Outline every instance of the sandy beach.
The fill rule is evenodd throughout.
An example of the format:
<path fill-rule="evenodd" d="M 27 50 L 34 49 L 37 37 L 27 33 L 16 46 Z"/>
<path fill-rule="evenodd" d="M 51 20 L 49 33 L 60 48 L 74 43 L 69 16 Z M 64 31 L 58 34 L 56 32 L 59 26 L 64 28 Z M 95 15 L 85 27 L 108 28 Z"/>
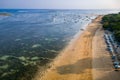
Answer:
<path fill-rule="evenodd" d="M 104 31 L 102 28 L 102 26 L 100 26 L 98 30 L 97 30 L 95 35 L 93 39 L 92 56 L 93 54 L 92 58 L 93 56 L 92 60 L 92 64 L 93 68 L 92 66 L 93 76 L 93 80 L 120 80 L 120 71 L 115 71 L 111 57 L 109 51 L 107 50 L 107 46 L 105 42 L 104 35 L 105 32 Z"/>
<path fill-rule="evenodd" d="M 115 72 L 108 51 L 106 51 L 106 45 L 103 37 L 104 33 L 103 29 L 102 31 L 102 26 L 100 23 L 102 16 L 98 16 L 97 18 L 90 23 L 87 27 L 87 29 L 74 40 L 61 52 L 59 56 L 55 58 L 55 59 L 52 64 L 51 62 L 51 67 L 45 71 L 45 72 L 42 77 L 38 74 L 34 80 L 120 80 L 119 73 L 120 72 Z"/>

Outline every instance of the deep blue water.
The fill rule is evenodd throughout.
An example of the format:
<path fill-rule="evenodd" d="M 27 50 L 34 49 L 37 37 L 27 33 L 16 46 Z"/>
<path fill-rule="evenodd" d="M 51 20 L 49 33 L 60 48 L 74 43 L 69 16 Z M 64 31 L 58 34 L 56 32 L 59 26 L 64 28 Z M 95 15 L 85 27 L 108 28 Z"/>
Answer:
<path fill-rule="evenodd" d="M 28 65 L 32 65 L 43 64 L 47 63 L 52 60 L 55 56 L 56 57 L 60 50 L 62 50 L 69 41 L 79 32 L 81 32 L 81 29 L 84 29 L 86 25 L 92 21 L 92 19 L 96 18 L 97 15 L 102 14 L 115 13 L 119 11 L 113 10 L 46 10 L 20 9 L 1 9 L 0 12 L 4 12 L 10 14 L 10 16 L 0 16 L 0 76 L 4 77 L 9 74 L 7 73 L 11 74 L 16 72 L 19 71 L 20 67 L 24 67 Z M 48 60 L 48 62 L 44 62 L 43 58 L 49 59 Z M 18 64 L 18 66 L 13 65 L 15 64 Z"/>

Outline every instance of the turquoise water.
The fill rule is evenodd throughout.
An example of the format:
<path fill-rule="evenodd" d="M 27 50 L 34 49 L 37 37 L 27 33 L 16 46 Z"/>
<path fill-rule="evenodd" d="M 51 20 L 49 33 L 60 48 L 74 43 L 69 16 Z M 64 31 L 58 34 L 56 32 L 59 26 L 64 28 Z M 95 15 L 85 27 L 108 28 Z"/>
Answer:
<path fill-rule="evenodd" d="M 17 75 L 15 74 L 23 74 L 24 72 L 25 71 L 21 72 L 24 68 L 26 70 L 27 67 L 32 66 L 30 67 L 35 67 L 36 65 L 40 65 L 42 66 L 48 63 L 54 59 L 58 54 L 60 50 L 62 50 L 69 41 L 79 32 L 81 32 L 81 29 L 84 29 L 86 25 L 90 23 L 97 15 L 101 14 L 105 14 L 119 12 L 115 10 L 114 11 L 112 10 L 36 10 L 16 9 L 12 10 L 8 9 L 4 10 L 5 9 L 1 10 L 0 11 L 0 12 L 4 12 L 10 14 L 9 16 L 0 16 L 0 79 L 6 80 L 11 79 L 9 80 L 13 80 L 13 78 L 10 79 L 11 76 L 15 76 L 14 79 L 17 80 Z"/>

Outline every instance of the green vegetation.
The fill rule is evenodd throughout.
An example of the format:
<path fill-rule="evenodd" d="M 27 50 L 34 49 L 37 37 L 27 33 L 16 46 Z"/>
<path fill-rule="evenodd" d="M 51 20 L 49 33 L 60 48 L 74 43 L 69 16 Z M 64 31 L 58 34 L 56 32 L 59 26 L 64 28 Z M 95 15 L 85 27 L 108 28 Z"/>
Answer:
<path fill-rule="evenodd" d="M 17 45 L 22 43 L 21 40 L 23 39 L 16 39 L 13 45 L 11 46 L 13 47 L 8 47 L 8 44 L 4 44 L 5 46 L 5 48 L 2 48 L 0 51 L 1 55 L 0 53 L 0 80 L 32 80 L 32 79 L 36 73 L 39 67 L 45 68 L 47 67 L 51 67 L 47 65 L 58 55 L 58 54 L 61 49 L 64 48 L 65 44 L 66 43 L 61 40 L 59 41 L 52 41 L 53 39 L 46 38 L 47 42 L 46 43 L 45 39 L 38 42 L 42 42 L 40 43 L 36 43 L 30 42 L 28 41 L 24 43 L 24 45 L 19 45 L 21 46 Z M 26 43 L 28 45 L 25 45 Z"/>
<path fill-rule="evenodd" d="M 33 57 L 29 58 L 31 57 L 27 57 L 21 56 L 22 57 L 7 56 L 2 56 L 4 57 L 0 57 L 0 80 L 33 80 L 31 79 L 35 77 L 34 76 L 36 73 L 39 67 L 46 66 L 48 62 L 49 63 L 50 62 L 49 58 L 47 59 L 48 58 L 38 57 L 37 56 Z M 7 64 L 4 64 L 5 63 Z"/>
<path fill-rule="evenodd" d="M 34 74 L 37 72 L 38 66 L 28 65 L 27 66 L 19 68 L 18 69 L 20 70 L 11 70 L 6 73 L 3 73 L 0 78 L 0 80 L 32 80 L 30 79 L 34 78 Z"/>
<path fill-rule="evenodd" d="M 11 14 L 7 13 L 0 13 L 0 16 L 11 16 Z"/>
<path fill-rule="evenodd" d="M 119 43 L 120 41 L 120 13 L 118 14 L 113 14 L 105 15 L 102 20 L 103 26 L 104 29 L 107 30 L 108 30 L 114 33 L 115 37 L 115 38 Z"/>

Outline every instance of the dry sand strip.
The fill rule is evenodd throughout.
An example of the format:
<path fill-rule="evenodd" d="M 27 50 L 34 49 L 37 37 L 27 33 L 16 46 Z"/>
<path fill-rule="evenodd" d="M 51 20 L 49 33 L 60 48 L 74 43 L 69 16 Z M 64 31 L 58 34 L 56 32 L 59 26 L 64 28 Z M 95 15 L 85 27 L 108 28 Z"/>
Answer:
<path fill-rule="evenodd" d="M 100 27 L 99 24 L 98 24 L 102 17 L 103 16 L 99 16 L 97 19 L 93 20 L 93 22 L 92 23 L 88 25 L 87 29 L 79 36 L 68 45 L 60 54 L 53 62 L 51 68 L 47 70 L 43 76 L 41 77 L 40 78 L 39 73 L 36 77 L 35 80 L 93 80 L 92 75 L 92 41 L 94 36 L 96 32 L 99 28 Z"/>
<path fill-rule="evenodd" d="M 100 27 L 96 32 L 95 36 L 93 40 L 93 46 L 92 44 L 93 49 L 92 53 L 93 51 L 93 80 L 120 80 L 120 71 L 118 72 L 114 71 L 114 68 L 112 60 L 109 52 L 106 50 L 107 48 L 104 37 L 104 29 L 103 31 L 102 26 L 99 22 L 98 25 L 99 23 Z"/>

